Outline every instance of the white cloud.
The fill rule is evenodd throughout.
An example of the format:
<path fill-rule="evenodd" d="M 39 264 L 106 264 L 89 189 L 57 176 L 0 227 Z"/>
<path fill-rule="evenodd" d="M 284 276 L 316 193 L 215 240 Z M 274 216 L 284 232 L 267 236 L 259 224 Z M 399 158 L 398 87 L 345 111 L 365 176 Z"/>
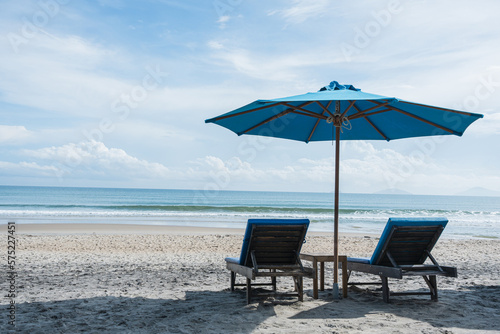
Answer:
<path fill-rule="evenodd" d="M 207 45 L 212 49 L 217 49 L 215 50 L 223 49 L 224 47 L 222 43 L 218 41 L 212 40 L 207 43 Z"/>
<path fill-rule="evenodd" d="M 331 6 L 331 2 L 328 0 L 318 0 L 314 1 L 306 0 L 294 0 L 292 5 L 293 6 L 285 9 L 271 11 L 268 15 L 273 15 L 277 14 L 283 17 L 287 22 L 297 24 L 302 23 L 310 19 L 319 17 L 325 14 Z"/>
<path fill-rule="evenodd" d="M 239 189 L 258 189 L 264 185 L 274 185 L 279 188 L 273 190 L 302 191 L 330 191 L 333 174 L 332 161 L 328 159 L 316 161 L 308 159 L 301 159 L 290 165 L 283 166 L 279 168 L 257 168 L 235 156 L 225 161 L 211 155 L 193 162 L 194 167 L 189 169 L 189 176 L 202 180 L 207 184 L 215 184 L 220 190 Z M 303 183 L 308 184 L 306 187 L 300 186 Z"/>
<path fill-rule="evenodd" d="M 230 64 L 237 71 L 246 76 L 256 79 L 274 82 L 287 83 L 294 81 L 302 81 L 306 79 L 302 78 L 298 79 L 299 74 L 306 69 L 313 68 L 317 69 L 343 61 L 342 57 L 331 52 L 331 47 L 327 46 L 319 46 L 313 51 L 299 51 L 292 53 L 282 52 L 273 54 L 272 57 L 267 53 L 259 49 L 252 49 L 236 47 L 224 46 L 220 48 L 212 48 L 214 51 L 212 57 L 217 60 L 221 60 L 226 64 Z"/>
<path fill-rule="evenodd" d="M 166 117 L 169 122 L 177 120 L 189 120 L 191 125 L 195 120 L 203 122 L 204 119 L 214 116 L 214 113 L 220 113 L 225 112 L 257 99 L 257 88 L 249 84 L 239 87 L 238 94 L 232 94 L 230 91 L 235 89 L 231 82 L 217 85 L 199 84 L 201 85 L 194 84 L 190 86 L 168 86 L 160 88 L 150 93 L 145 101 L 141 103 L 140 108 L 131 111 L 131 115 L 135 116 L 139 114 L 143 116 L 155 116 L 152 120 L 157 121 L 158 116 L 162 117 Z"/>
<path fill-rule="evenodd" d="M 11 144 L 18 145 L 24 143 L 25 141 L 33 136 L 33 133 L 25 128 L 24 126 L 16 126 L 0 125 L 0 144 Z"/>
<path fill-rule="evenodd" d="M 3 175 L 8 176 L 31 176 L 54 177 L 60 173 L 60 171 L 57 167 L 49 165 L 40 165 L 34 162 L 20 162 L 14 163 L 10 162 L 0 161 L 0 169 Z"/>
<path fill-rule="evenodd" d="M 377 149 L 370 142 L 356 141 L 342 144 L 342 151 L 349 154 L 350 158 L 342 158 L 340 168 L 340 187 L 342 192 L 370 193 L 387 189 L 397 188 L 418 194 L 453 194 L 473 187 L 482 186 L 486 188 L 500 187 L 500 178 L 489 170 L 478 171 L 470 170 L 465 166 L 448 166 L 437 161 L 432 147 L 428 142 L 412 145 L 413 150 L 403 153 L 390 149 Z M 223 190 L 239 189 L 256 190 L 260 189 L 294 191 L 318 191 L 328 192 L 333 190 L 334 180 L 334 157 L 322 159 L 301 158 L 287 163 L 269 165 L 253 164 L 235 157 L 225 160 L 211 155 L 193 162 L 185 176 L 189 178 L 198 180 L 204 184 L 216 189 Z M 439 149 L 437 144 L 434 149 Z"/>
<path fill-rule="evenodd" d="M 103 143 L 94 141 L 89 141 L 76 144 L 72 143 L 56 147 L 48 147 L 35 150 L 24 150 L 22 153 L 27 156 L 33 158 L 43 161 L 64 171 L 64 174 L 71 176 L 83 174 L 98 176 L 114 178 L 120 178 L 124 179 L 132 177 L 143 178 L 166 178 L 170 176 L 170 172 L 168 168 L 161 164 L 138 159 L 138 158 L 128 155 L 124 150 L 115 148 L 108 148 Z"/>
<path fill-rule="evenodd" d="M 217 21 L 218 24 L 219 22 L 219 28 L 221 29 L 225 29 L 226 25 L 226 24 L 230 19 L 231 17 L 228 15 L 221 15 Z"/>
<path fill-rule="evenodd" d="M 54 35 L 39 34 L 34 38 L 27 40 L 26 44 L 20 45 L 21 50 L 17 53 L 8 46 L 5 52 L 0 52 L 0 62 L 9 66 L 2 66 L 3 75 L 0 79 L 1 100 L 12 104 L 53 111 L 66 115 L 74 115 L 89 116 L 102 113 L 103 107 L 107 108 L 120 92 L 129 92 L 131 85 L 117 75 L 111 74 L 113 70 L 122 66 L 125 55 L 118 49 L 99 45 L 79 36 Z"/>
<path fill-rule="evenodd" d="M 479 135 L 500 135 L 500 113 L 491 113 L 486 115 L 483 119 L 478 121 L 470 130 L 466 131 L 472 133 Z"/>
<path fill-rule="evenodd" d="M 341 185 L 344 191 L 373 191 L 389 187 L 386 175 L 407 191 L 420 192 L 426 187 L 433 187 L 441 192 L 472 181 L 453 177 L 460 173 L 453 163 L 464 169 L 487 164 L 492 168 L 470 179 L 479 184 L 497 184 L 490 176 L 498 173 L 498 148 L 493 144 L 499 141 L 500 71 L 498 65 L 500 26 L 495 15 L 499 10 L 500 2 L 432 1 L 400 2 L 402 10 L 388 18 L 380 16 L 391 4 L 369 1 L 344 2 L 295 0 L 276 7 L 276 3 L 225 1 L 231 8 L 217 13 L 212 2 L 196 6 L 180 2 L 155 2 L 137 13 L 136 6 L 121 1 L 105 0 L 100 5 L 120 5 L 120 14 L 108 22 L 109 12 L 100 6 L 75 3 L 61 7 L 58 15 L 14 52 L 7 38 L 0 39 L 0 103 L 4 103 L 9 125 L 0 127 L 0 142 L 10 161 L 28 153 L 16 162 L 2 163 L 3 168 L 17 169 L 32 175 L 64 173 L 65 177 L 99 180 L 122 178 L 120 185 L 141 185 L 142 180 L 152 180 L 153 186 L 176 187 L 199 188 L 211 183 L 224 185 L 224 176 L 230 176 L 232 189 L 330 191 L 333 184 L 333 159 L 321 159 L 330 155 L 312 145 L 303 151 L 276 141 L 262 149 L 261 139 L 255 142 L 260 145 L 252 162 L 236 157 L 240 151 L 236 137 L 225 130 L 203 124 L 204 120 L 261 98 L 273 98 L 315 91 L 332 80 L 353 84 L 366 91 L 439 106 L 463 109 L 486 114 L 465 133 L 468 140 L 456 144 L 452 139 L 440 146 L 438 154 L 418 160 L 418 145 L 391 144 L 391 150 L 365 142 L 343 143 Z M 159 65 L 168 75 L 163 83 L 130 111 L 128 118 L 113 112 L 111 105 L 123 94 L 131 94 L 133 88 L 141 85 L 146 64 Z M 0 35 L 21 31 L 24 16 L 30 20 L 43 2 L 6 3 L 0 15 Z M 110 117 L 115 129 L 103 135 L 98 144 L 87 146 L 78 143 L 85 138 L 81 131 L 99 129 L 99 122 Z M 342 42 L 354 45 L 359 32 L 369 39 L 348 62 L 341 51 Z M 475 151 L 474 159 L 448 161 L 462 144 L 464 150 Z M 142 13 L 163 7 L 161 18 L 150 14 L 151 21 L 143 20 Z M 213 158 L 189 162 L 207 155 Z M 221 30 L 227 23 L 232 28 Z"/>
<path fill-rule="evenodd" d="M 117 138 L 123 142 L 130 141 L 135 141 L 138 145 L 142 145 L 146 148 L 161 146 L 178 146 L 180 142 L 186 145 L 199 138 L 199 134 L 195 130 L 179 128 L 174 125 L 166 124 L 166 125 L 140 120 L 135 120 L 131 119 L 121 123 L 117 123 L 113 133 L 114 138 Z M 131 133 L 133 133 L 133 137 L 131 137 Z"/>
<path fill-rule="evenodd" d="M 416 175 L 421 174 L 431 175 L 436 174 L 445 173 L 446 168 L 437 164 L 433 154 L 437 148 L 437 144 L 427 137 L 423 139 L 416 139 L 412 142 L 414 149 L 407 153 L 403 153 L 390 149 L 377 149 L 370 143 L 362 141 L 350 142 L 342 147 L 343 150 L 358 156 L 342 160 L 340 168 L 341 176 L 341 184 L 350 189 L 349 192 L 370 192 L 392 188 L 400 188 L 410 191 L 421 192 L 422 189 L 416 189 L 413 185 L 412 189 L 407 188 Z M 418 145 L 419 140 L 426 141 L 422 145 Z M 421 183 L 421 187 L 425 186 Z"/>

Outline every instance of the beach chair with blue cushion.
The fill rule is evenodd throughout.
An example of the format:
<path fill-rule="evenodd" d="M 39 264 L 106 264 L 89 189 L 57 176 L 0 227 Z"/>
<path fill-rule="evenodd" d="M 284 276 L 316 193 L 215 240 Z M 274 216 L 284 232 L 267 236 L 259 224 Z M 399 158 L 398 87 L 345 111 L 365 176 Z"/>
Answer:
<path fill-rule="evenodd" d="M 299 301 L 303 301 L 303 277 L 313 277 L 312 269 L 303 267 L 299 256 L 309 223 L 309 219 L 249 219 L 247 225 L 239 258 L 225 258 L 226 266 L 231 272 L 231 291 L 234 291 L 235 286 L 247 286 L 247 302 L 250 303 L 252 297 L 283 296 L 297 296 Z M 293 278 L 295 285 L 295 291 L 286 293 L 276 293 L 276 277 L 288 276 Z M 251 289 L 255 286 L 272 286 L 272 291 L 257 293 Z M 236 284 L 236 274 L 246 277 L 246 283 Z M 253 281 L 261 277 L 265 277 L 272 282 L 257 283 Z"/>
<path fill-rule="evenodd" d="M 381 277 L 383 298 L 385 302 L 389 302 L 389 297 L 397 295 L 430 295 L 432 300 L 438 301 L 438 293 L 436 276 L 457 277 L 457 268 L 441 266 L 430 253 L 448 222 L 446 218 L 415 218 L 411 219 L 397 218 L 390 218 L 373 253 L 371 258 L 348 258 L 348 266 L 349 276 L 356 271 L 377 275 Z M 422 276 L 429 287 L 429 292 L 408 292 L 390 293 L 388 283 L 388 278 L 401 279 L 405 276 Z M 373 284 L 375 283 L 349 283 L 350 285 Z M 424 263 L 428 258 L 430 263 Z"/>

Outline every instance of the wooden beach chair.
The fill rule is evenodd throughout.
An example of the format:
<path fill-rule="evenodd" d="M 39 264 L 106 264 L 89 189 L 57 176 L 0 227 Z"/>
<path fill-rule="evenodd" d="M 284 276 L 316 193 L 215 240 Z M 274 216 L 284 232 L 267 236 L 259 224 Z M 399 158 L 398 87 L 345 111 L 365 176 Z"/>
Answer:
<path fill-rule="evenodd" d="M 389 303 L 389 297 L 397 295 L 431 295 L 431 300 L 438 301 L 438 292 L 436 276 L 457 277 L 457 268 L 441 266 L 430 253 L 446 225 L 449 220 L 442 218 L 418 218 L 414 219 L 390 218 L 383 232 L 376 248 L 371 258 L 348 258 L 347 262 L 349 274 L 356 271 L 377 275 L 381 277 L 383 300 Z M 388 284 L 388 278 L 401 279 L 405 276 L 422 276 L 429 288 L 429 292 L 407 292 L 391 293 Z M 349 283 L 350 285 L 373 284 L 378 283 Z M 432 264 L 424 264 L 428 258 Z"/>
<path fill-rule="evenodd" d="M 247 298 L 247 303 L 251 302 L 251 297 L 286 296 L 297 296 L 299 301 L 303 301 L 303 277 L 313 277 L 312 269 L 303 267 L 299 256 L 309 223 L 309 219 L 249 219 L 246 228 L 240 258 L 225 258 L 226 266 L 231 272 L 230 287 L 232 292 L 236 286 L 246 286 Z M 287 293 L 276 293 L 276 278 L 285 276 L 293 277 L 296 291 Z M 251 289 L 256 286 L 271 286 L 273 291 L 257 293 Z M 246 283 L 236 284 L 236 274 L 246 277 Z M 270 278 L 271 282 L 261 283 L 253 282 L 260 277 Z"/>

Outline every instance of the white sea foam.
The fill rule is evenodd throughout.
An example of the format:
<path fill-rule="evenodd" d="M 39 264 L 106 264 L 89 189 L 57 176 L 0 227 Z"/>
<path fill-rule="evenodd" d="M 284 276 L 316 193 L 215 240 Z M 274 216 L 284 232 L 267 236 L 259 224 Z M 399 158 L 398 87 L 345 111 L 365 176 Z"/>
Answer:
<path fill-rule="evenodd" d="M 333 231 L 333 206 L 331 194 L 246 192 L 219 192 L 216 197 L 199 199 L 199 192 L 183 190 L 111 189 L 74 188 L 4 187 L 0 186 L 0 223 L 5 223 L 9 220 L 34 223 L 61 222 L 82 222 L 95 223 L 104 222 L 126 224 L 142 224 L 229 227 L 244 224 L 248 218 L 307 218 L 311 220 L 310 231 Z M 446 217 L 450 222 L 444 234 L 456 237 L 474 237 L 478 236 L 500 238 L 500 198 L 468 198 L 448 196 L 410 196 L 351 194 L 342 194 L 339 228 L 341 232 L 354 232 L 380 234 L 389 217 Z"/>

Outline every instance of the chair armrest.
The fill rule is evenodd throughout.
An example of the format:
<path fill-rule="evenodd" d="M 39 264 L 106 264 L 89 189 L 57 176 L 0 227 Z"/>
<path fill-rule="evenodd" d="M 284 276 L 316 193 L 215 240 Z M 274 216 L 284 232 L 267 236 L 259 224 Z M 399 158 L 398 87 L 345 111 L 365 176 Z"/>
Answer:
<path fill-rule="evenodd" d="M 373 265 L 364 263 L 353 262 L 348 260 L 347 267 L 348 271 L 358 271 L 377 275 L 385 277 L 396 278 L 400 279 L 404 276 L 401 268 L 397 268 L 382 266 Z"/>

